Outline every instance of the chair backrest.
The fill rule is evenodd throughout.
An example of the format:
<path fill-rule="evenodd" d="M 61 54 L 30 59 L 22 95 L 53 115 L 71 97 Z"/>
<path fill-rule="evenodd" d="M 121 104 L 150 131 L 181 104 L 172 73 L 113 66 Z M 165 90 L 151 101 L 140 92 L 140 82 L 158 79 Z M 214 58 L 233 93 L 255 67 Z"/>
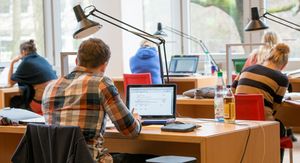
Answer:
<path fill-rule="evenodd" d="M 235 97 L 236 115 L 236 119 L 243 120 L 265 120 L 264 111 L 264 98 L 262 94 L 236 94 Z"/>
<path fill-rule="evenodd" d="M 152 84 L 151 74 L 149 73 L 139 73 L 135 74 L 123 74 L 124 84 L 124 91 L 126 97 L 127 85 L 140 84 Z"/>
<path fill-rule="evenodd" d="M 94 161 L 86 143 L 83 135 L 79 127 L 71 126 L 44 125 L 42 124 L 28 124 L 26 131 L 11 160 L 13 162 L 27 162 L 23 160 L 27 160 L 29 162 L 45 162 L 45 160 L 52 160 L 50 162 L 75 162 L 76 158 L 76 162 L 93 163 Z"/>

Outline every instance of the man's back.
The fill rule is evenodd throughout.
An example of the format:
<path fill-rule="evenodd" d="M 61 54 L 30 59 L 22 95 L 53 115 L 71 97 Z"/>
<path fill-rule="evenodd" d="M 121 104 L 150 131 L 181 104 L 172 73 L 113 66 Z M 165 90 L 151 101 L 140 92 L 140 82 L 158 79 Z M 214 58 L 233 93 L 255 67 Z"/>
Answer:
<path fill-rule="evenodd" d="M 108 115 L 119 131 L 125 135 L 137 135 L 140 130 L 140 126 L 130 113 L 122 101 L 117 90 L 110 79 L 106 77 L 103 77 L 103 73 L 95 73 L 89 72 L 89 70 L 83 67 L 76 67 L 75 70 L 68 75 L 59 79 L 56 81 L 49 84 L 46 88 L 43 97 L 43 110 L 46 121 L 50 124 L 73 126 L 80 126 L 87 143 L 93 151 L 93 156 L 95 160 L 99 159 L 106 151 L 102 145 L 103 141 L 103 137 L 102 136 L 105 130 L 106 120 L 105 122 L 106 115 Z"/>

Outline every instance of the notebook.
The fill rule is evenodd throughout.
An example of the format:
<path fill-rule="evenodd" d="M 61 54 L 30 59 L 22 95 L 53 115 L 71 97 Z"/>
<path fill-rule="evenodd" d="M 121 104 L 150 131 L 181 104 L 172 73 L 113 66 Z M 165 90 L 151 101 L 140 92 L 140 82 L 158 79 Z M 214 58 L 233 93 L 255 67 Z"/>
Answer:
<path fill-rule="evenodd" d="M 40 115 L 35 113 L 28 110 L 16 108 L 2 108 L 0 111 L 0 116 L 5 117 L 12 121 L 16 123 L 22 124 L 33 123 L 45 123 L 45 121 L 44 117 Z"/>
<path fill-rule="evenodd" d="M 197 68 L 199 60 L 199 56 L 191 55 L 175 55 L 171 57 L 171 59 L 169 67 L 169 76 L 190 76 L 196 73 L 197 72 Z"/>
<path fill-rule="evenodd" d="M 126 98 L 126 102 L 127 106 L 132 112 L 133 107 L 137 113 L 141 116 L 144 125 L 151 124 L 165 124 L 171 122 L 175 120 L 176 100 L 176 85 L 170 85 L 128 85 L 127 89 Z"/>

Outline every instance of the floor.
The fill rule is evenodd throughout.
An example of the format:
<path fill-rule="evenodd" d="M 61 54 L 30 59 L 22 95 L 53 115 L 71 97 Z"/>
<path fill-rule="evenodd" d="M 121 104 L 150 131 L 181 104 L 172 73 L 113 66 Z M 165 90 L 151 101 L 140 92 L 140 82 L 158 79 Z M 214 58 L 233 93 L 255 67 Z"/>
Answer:
<path fill-rule="evenodd" d="M 298 141 L 293 143 L 293 159 L 294 163 L 300 163 L 300 133 L 296 133 L 295 136 L 297 137 Z M 289 150 L 285 150 L 284 159 L 283 163 L 289 163 Z"/>

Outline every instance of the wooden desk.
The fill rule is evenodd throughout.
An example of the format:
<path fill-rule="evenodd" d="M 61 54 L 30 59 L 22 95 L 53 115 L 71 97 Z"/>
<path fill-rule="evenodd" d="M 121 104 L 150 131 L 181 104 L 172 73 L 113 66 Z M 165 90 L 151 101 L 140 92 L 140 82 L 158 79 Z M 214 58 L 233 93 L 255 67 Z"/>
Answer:
<path fill-rule="evenodd" d="M 20 91 L 18 87 L 12 87 L 10 88 L 1 88 L 0 91 L 0 109 L 5 107 L 9 107 L 9 102 L 12 97 L 16 95 L 19 95 L 20 93 Z"/>
<path fill-rule="evenodd" d="M 181 94 L 185 91 L 192 89 L 197 88 L 208 86 L 214 86 L 216 82 L 216 77 L 214 76 L 195 76 L 193 77 L 170 77 L 170 83 L 173 83 L 177 85 L 177 94 Z M 124 98 L 124 86 L 123 77 L 113 77 L 112 79 L 120 94 L 123 100 Z"/>
<path fill-rule="evenodd" d="M 139 136 L 134 138 L 128 138 L 123 136 L 113 129 L 107 130 L 105 136 L 105 146 L 107 146 L 111 152 L 143 153 L 161 155 L 165 155 L 170 154 L 197 157 L 198 162 L 205 163 L 217 163 L 221 162 L 226 163 L 231 163 L 240 162 L 244 151 L 246 150 L 243 163 L 263 162 L 266 163 L 279 163 L 280 157 L 279 150 L 280 146 L 279 141 L 279 127 L 278 123 L 269 121 L 241 121 L 239 125 L 219 123 L 206 119 L 201 120 L 191 119 L 179 119 L 177 120 L 195 123 L 202 126 L 193 132 L 184 133 L 168 132 L 162 132 L 160 129 L 161 126 L 144 126 Z M 22 135 L 25 131 L 25 127 L 20 127 L 0 126 L 0 162 L 3 163 L 9 162 L 11 156 L 21 138 Z M 248 143 L 246 144 L 249 135 Z"/>
<path fill-rule="evenodd" d="M 299 129 L 296 130 L 299 131 L 300 127 L 300 121 L 299 117 L 300 113 L 300 101 L 296 101 L 286 100 L 281 104 L 281 106 L 277 111 L 275 116 L 276 118 L 281 120 L 285 126 L 291 127 L 295 127 L 299 128 Z"/>
<path fill-rule="evenodd" d="M 292 92 L 300 92 L 300 78 L 289 78 L 289 81 L 292 87 Z"/>
<path fill-rule="evenodd" d="M 11 157 L 16 149 L 26 129 L 26 127 L 24 126 L 0 126 L 0 162 L 3 163 L 8 163 L 12 162 L 10 161 Z"/>
<path fill-rule="evenodd" d="M 209 118 L 213 119 L 214 117 L 214 99 L 202 99 L 184 98 L 177 98 L 176 107 L 176 111 L 177 117 L 182 117 L 201 118 Z"/>
<path fill-rule="evenodd" d="M 252 128 L 251 129 L 249 140 L 246 149 L 246 151 L 243 163 L 261 162 L 264 158 L 264 163 L 279 163 L 280 154 L 279 153 L 279 130 L 277 122 L 244 122 L 248 125 L 239 125 L 200 121 L 193 120 L 193 122 L 203 126 L 193 132 L 186 133 L 164 132 L 160 131 L 160 126 L 150 126 L 144 127 L 140 135 L 136 138 L 130 139 L 120 135 L 119 133 L 113 130 L 109 130 L 105 135 L 105 144 L 111 152 L 142 153 L 161 155 L 175 155 L 192 156 L 197 158 L 198 162 L 205 163 L 233 163 L 240 162 L 247 140 L 249 132 L 248 127 Z"/>

